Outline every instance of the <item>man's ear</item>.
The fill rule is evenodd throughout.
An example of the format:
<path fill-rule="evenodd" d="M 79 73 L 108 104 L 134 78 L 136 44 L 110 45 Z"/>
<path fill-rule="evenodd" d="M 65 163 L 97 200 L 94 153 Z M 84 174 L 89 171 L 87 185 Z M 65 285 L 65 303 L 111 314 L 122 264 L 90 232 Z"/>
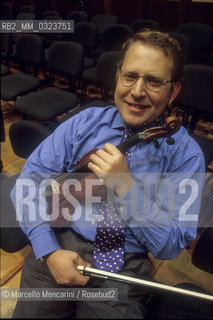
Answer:
<path fill-rule="evenodd" d="M 118 76 L 118 72 L 117 70 L 115 77 L 115 82 L 117 85 Z"/>
<path fill-rule="evenodd" d="M 181 82 L 179 81 L 175 83 L 173 87 L 171 96 L 169 102 L 169 104 L 171 104 L 178 94 L 181 88 Z"/>

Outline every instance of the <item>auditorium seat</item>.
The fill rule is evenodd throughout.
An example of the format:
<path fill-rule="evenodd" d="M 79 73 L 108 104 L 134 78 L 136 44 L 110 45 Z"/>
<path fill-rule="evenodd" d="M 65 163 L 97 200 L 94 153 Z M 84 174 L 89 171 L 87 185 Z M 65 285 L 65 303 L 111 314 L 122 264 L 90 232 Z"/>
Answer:
<path fill-rule="evenodd" d="M 63 90 L 52 85 L 46 88 L 24 96 L 15 101 L 14 109 L 26 117 L 30 117 L 40 121 L 50 121 L 54 120 L 56 116 L 60 115 L 68 111 L 77 106 L 78 96 L 71 92 L 73 83 L 82 76 L 84 57 L 84 51 L 82 45 L 78 43 L 61 41 L 54 42 L 49 50 L 48 63 L 51 72 L 57 73 L 70 78 L 70 90 Z M 54 84 L 54 77 L 51 83 Z"/>

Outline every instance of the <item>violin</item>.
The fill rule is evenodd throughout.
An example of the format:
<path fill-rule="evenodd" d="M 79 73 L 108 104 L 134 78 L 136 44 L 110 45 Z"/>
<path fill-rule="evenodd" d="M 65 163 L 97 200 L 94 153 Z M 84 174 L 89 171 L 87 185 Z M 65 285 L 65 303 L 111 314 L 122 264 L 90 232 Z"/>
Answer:
<path fill-rule="evenodd" d="M 85 204 L 85 199 L 89 196 L 86 189 L 85 182 L 88 179 L 97 179 L 97 175 L 88 168 L 88 164 L 90 160 L 90 155 L 96 152 L 99 149 L 93 149 L 86 154 L 77 164 L 75 170 L 69 173 L 62 173 L 53 180 L 50 186 L 47 187 L 46 192 L 46 198 L 48 205 L 47 213 L 57 218 L 50 221 L 51 227 L 58 227 L 56 228 L 65 227 L 71 220 L 66 218 L 65 219 L 62 208 L 66 208 L 66 212 L 68 212 L 68 216 L 72 215 L 72 214 L 75 209 L 73 205 L 67 199 L 67 195 L 71 194 L 80 204 Z M 166 142 L 169 144 L 174 144 L 175 140 L 171 136 L 178 131 L 181 125 L 181 121 L 175 116 L 171 116 L 165 119 L 165 124 L 162 126 L 156 126 L 134 134 L 127 139 L 116 146 L 121 153 L 125 154 L 127 150 L 139 142 L 144 141 L 148 143 L 152 141 L 157 148 L 159 147 L 158 138 L 167 137 Z M 106 195 L 107 188 L 103 185 L 92 185 L 92 192 L 93 196 L 100 196 L 102 200 Z M 69 185 L 66 188 L 66 184 L 70 179 L 76 179 L 76 181 L 80 182 L 80 188 L 76 188 L 76 185 Z"/>

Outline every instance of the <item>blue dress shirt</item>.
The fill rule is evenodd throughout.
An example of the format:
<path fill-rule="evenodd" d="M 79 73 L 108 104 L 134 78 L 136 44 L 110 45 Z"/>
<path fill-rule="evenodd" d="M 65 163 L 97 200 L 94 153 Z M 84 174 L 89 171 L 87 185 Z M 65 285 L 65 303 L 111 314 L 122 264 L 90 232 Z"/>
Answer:
<path fill-rule="evenodd" d="M 153 142 L 148 143 L 141 141 L 131 148 L 130 170 L 135 182 L 130 191 L 122 197 L 115 197 L 115 207 L 126 223 L 125 252 L 150 252 L 158 259 L 170 259 L 175 257 L 195 238 L 200 207 L 201 195 L 205 173 L 205 166 L 203 154 L 196 142 L 189 136 L 185 128 L 181 127 L 178 132 L 174 134 L 175 145 L 166 144 L 166 138 L 158 139 L 159 148 L 154 147 Z M 89 151 L 96 148 L 102 148 L 108 141 L 117 146 L 122 138 L 125 124 L 120 114 L 115 106 L 108 106 L 104 108 L 96 107 L 88 108 L 64 122 L 46 139 L 41 143 L 28 159 L 14 188 L 11 193 L 12 200 L 16 208 L 20 226 L 31 242 L 34 251 L 37 259 L 61 247 L 48 221 L 44 218 L 45 202 L 41 202 L 42 194 L 37 189 L 42 180 L 60 172 L 72 172 L 80 159 Z M 91 241 L 95 240 L 98 212 L 98 203 L 94 203 L 90 206 L 82 204 L 76 207 L 75 218 L 71 221 L 69 226 L 86 239 Z M 24 185 L 20 181 L 24 181 Z"/>

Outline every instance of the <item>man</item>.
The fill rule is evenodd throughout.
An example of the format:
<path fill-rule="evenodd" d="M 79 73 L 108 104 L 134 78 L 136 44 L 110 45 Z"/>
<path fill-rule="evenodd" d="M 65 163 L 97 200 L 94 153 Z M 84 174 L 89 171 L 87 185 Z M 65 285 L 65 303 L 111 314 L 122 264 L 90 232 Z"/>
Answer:
<path fill-rule="evenodd" d="M 130 149 L 128 162 L 126 155 L 121 153 L 116 146 L 122 139 L 125 127 L 142 130 L 156 125 L 156 121 L 161 121 L 164 110 L 174 100 L 181 88 L 182 64 L 182 51 L 178 43 L 166 33 L 145 31 L 137 34 L 125 44 L 122 57 L 116 74 L 115 105 L 102 108 L 89 108 L 71 118 L 63 124 L 35 150 L 26 163 L 19 180 L 26 179 L 33 181 L 32 186 L 21 196 L 26 198 L 32 187 L 37 186 L 30 209 L 23 206 L 21 213 L 20 225 L 31 241 L 33 252 L 26 260 L 23 270 L 21 288 L 66 288 L 70 287 L 105 288 L 118 288 L 118 300 L 114 301 L 18 301 L 13 317 L 38 317 L 63 318 L 72 316 L 79 318 L 144 318 L 144 310 L 142 302 L 144 288 L 82 275 L 77 269 L 78 265 L 97 267 L 101 269 L 101 257 L 98 265 L 95 247 L 98 230 L 100 213 L 104 215 L 105 210 L 97 202 L 89 208 L 83 204 L 76 206 L 73 214 L 81 212 L 70 223 L 68 228 L 53 230 L 45 219 L 41 217 L 38 190 L 39 183 L 52 174 L 60 172 L 73 172 L 78 161 L 90 150 L 98 148 L 98 151 L 90 156 L 88 167 L 113 194 L 114 200 L 112 207 L 125 225 L 124 257 L 119 260 L 123 262 L 116 272 L 137 277 L 148 277 L 152 268 L 146 253 L 150 252 L 158 259 L 170 259 L 175 257 L 196 237 L 196 226 L 203 178 L 199 173 L 205 172 L 204 159 L 201 150 L 183 127 L 174 135 L 175 145 L 168 145 L 165 138 L 159 139 L 157 144 L 141 142 Z M 18 200 L 21 191 L 20 183 L 12 193 L 13 202 L 20 205 Z M 115 258 L 111 258 L 110 262 L 102 269 L 105 270 L 112 265 Z M 107 208 L 108 212 L 107 220 L 111 224 L 111 209 Z M 187 201 L 195 190 L 195 196 L 190 205 Z M 168 183 L 164 185 L 161 178 L 163 176 Z M 36 213 L 31 220 L 35 203 Z M 86 219 L 89 210 L 90 219 Z M 168 195 L 168 187 L 172 193 Z M 109 186 L 112 180 L 114 185 Z"/>

